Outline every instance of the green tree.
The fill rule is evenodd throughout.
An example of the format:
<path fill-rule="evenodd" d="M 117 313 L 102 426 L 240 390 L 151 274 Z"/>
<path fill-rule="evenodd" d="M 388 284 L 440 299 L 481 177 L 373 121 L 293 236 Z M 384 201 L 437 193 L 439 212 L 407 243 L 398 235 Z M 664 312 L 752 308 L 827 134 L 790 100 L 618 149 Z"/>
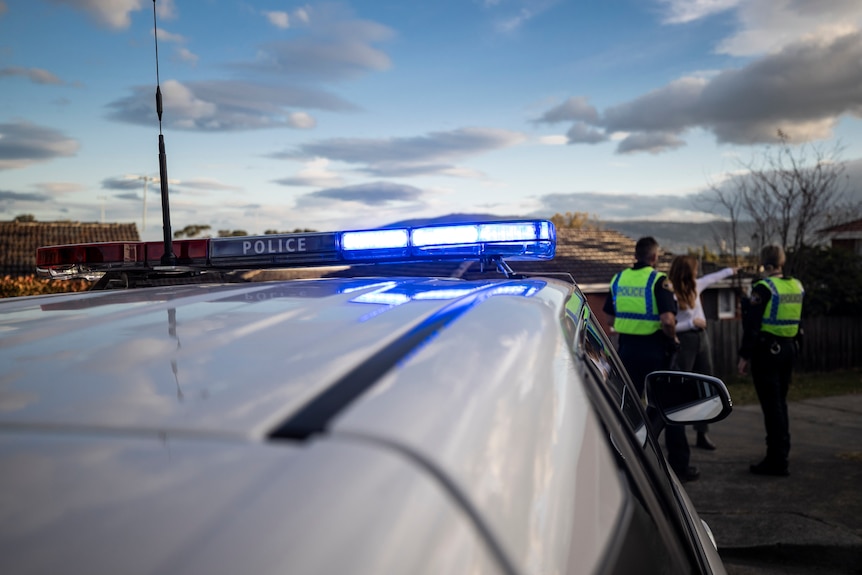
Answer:
<path fill-rule="evenodd" d="M 827 247 L 816 247 L 788 253 L 788 266 L 799 271 L 795 276 L 802 282 L 805 289 L 805 297 L 803 311 L 806 316 L 862 316 L 862 257 L 847 249 Z"/>
<path fill-rule="evenodd" d="M 292 234 L 301 233 L 315 233 L 316 230 L 305 228 L 297 228 L 292 231 L 280 231 L 272 229 L 266 230 L 263 235 L 289 234 L 294 233 Z"/>
<path fill-rule="evenodd" d="M 22 214 L 16 216 L 13 221 L 21 223 L 31 223 L 36 221 L 35 215 L 31 214 Z"/>
<path fill-rule="evenodd" d="M 218 230 L 218 237 L 230 237 L 249 236 L 248 232 L 244 230 Z"/>
<path fill-rule="evenodd" d="M 211 225 L 187 225 L 182 229 L 174 232 L 174 238 L 177 239 L 185 237 L 188 238 L 193 238 L 199 236 L 203 232 L 211 229 Z"/>
<path fill-rule="evenodd" d="M 567 212 L 564 214 L 557 213 L 549 219 L 558 228 L 567 228 L 581 230 L 587 229 L 591 230 L 600 229 L 600 224 L 597 216 L 591 216 L 585 212 Z"/>

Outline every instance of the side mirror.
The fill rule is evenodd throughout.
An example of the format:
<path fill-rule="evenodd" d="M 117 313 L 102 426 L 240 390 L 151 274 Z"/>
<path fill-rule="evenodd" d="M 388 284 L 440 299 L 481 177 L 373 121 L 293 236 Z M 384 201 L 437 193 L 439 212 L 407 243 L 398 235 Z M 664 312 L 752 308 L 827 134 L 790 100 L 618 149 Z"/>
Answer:
<path fill-rule="evenodd" d="M 708 423 L 721 420 L 727 417 L 732 411 L 732 402 L 726 386 L 720 379 L 710 376 L 687 372 L 665 371 L 656 371 L 647 375 L 646 382 L 647 403 L 659 412 L 664 423 L 680 425 L 699 423 Z"/>

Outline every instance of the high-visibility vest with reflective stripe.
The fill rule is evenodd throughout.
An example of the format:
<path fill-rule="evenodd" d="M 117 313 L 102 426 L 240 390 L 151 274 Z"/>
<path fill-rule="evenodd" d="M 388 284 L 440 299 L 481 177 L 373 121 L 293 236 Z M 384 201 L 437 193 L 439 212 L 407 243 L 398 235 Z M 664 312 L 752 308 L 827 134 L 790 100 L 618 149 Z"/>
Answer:
<path fill-rule="evenodd" d="M 764 285 L 771 292 L 771 297 L 765 308 L 761 326 L 761 331 L 780 337 L 795 337 L 798 332 L 801 318 L 804 290 L 801 282 L 794 278 L 767 278 L 754 285 Z"/>
<path fill-rule="evenodd" d="M 614 329 L 620 334 L 649 335 L 661 329 L 660 317 L 658 311 L 658 306 L 654 296 L 654 287 L 657 281 L 663 281 L 666 275 L 648 266 L 637 269 L 627 269 L 615 275 L 611 283 L 611 289 L 615 310 Z"/>

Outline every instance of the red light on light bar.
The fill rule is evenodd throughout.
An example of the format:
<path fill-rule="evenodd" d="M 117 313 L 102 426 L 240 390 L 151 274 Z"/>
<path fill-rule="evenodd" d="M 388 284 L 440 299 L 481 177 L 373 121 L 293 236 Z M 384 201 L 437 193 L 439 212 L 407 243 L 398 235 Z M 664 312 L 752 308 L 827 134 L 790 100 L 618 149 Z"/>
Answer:
<path fill-rule="evenodd" d="M 198 265 L 203 266 L 207 264 L 209 252 L 209 239 L 190 239 L 184 240 L 173 241 L 172 246 L 176 259 L 177 265 Z M 146 242 L 144 245 L 146 263 L 151 266 L 158 266 L 165 251 L 163 242 Z"/>
<path fill-rule="evenodd" d="M 115 243 L 100 243 L 56 246 L 37 248 L 36 259 L 36 265 L 40 268 L 46 268 L 56 266 L 114 264 L 120 265 L 127 264 L 132 265 L 142 263 L 144 255 L 141 242 L 117 242 Z"/>

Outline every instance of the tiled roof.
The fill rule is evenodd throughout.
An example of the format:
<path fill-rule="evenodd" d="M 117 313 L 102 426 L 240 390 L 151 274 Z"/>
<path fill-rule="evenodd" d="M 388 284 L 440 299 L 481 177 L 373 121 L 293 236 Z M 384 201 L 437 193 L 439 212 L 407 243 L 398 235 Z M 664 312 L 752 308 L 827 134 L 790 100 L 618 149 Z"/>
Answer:
<path fill-rule="evenodd" d="M 0 275 L 30 275 L 35 273 L 35 256 L 37 247 L 81 243 L 119 241 L 139 241 L 139 235 L 135 224 L 62 222 L 28 222 L 0 221 Z"/>
<path fill-rule="evenodd" d="M 862 232 L 862 219 L 852 221 L 848 222 L 820 230 L 822 233 L 826 233 L 831 234 L 845 232 Z"/>

